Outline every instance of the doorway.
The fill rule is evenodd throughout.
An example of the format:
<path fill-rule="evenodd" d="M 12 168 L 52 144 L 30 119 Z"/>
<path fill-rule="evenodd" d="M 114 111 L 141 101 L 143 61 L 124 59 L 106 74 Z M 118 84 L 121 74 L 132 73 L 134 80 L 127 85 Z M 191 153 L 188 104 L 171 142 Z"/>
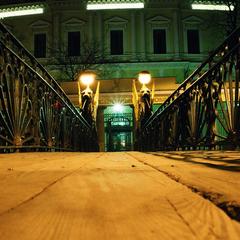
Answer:
<path fill-rule="evenodd" d="M 105 137 L 105 151 L 128 151 L 133 150 L 133 115 L 132 108 L 129 106 L 122 106 L 122 108 L 117 109 L 113 106 L 108 106 L 104 111 L 104 115 Z"/>

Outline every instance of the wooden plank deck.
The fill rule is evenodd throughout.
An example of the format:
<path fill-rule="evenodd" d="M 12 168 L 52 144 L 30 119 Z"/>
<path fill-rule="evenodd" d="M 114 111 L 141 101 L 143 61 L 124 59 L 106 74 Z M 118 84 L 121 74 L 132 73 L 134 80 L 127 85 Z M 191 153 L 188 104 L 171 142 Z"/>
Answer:
<path fill-rule="evenodd" d="M 231 219 L 220 209 L 214 204 L 195 193 L 189 188 L 158 169 L 160 158 L 165 165 L 165 156 L 157 156 L 136 152 L 120 153 L 24 153 L 0 155 L 0 239 L 6 240 L 51 239 L 61 240 L 72 239 L 107 239 L 111 240 L 124 239 L 159 239 L 185 239 L 215 239 L 238 240 L 240 235 L 240 223 Z M 239 184 L 232 190 L 238 192 Z M 193 164 L 192 171 L 198 166 Z M 210 173 L 214 168 L 209 168 Z M 228 181 L 231 182 L 231 174 Z M 234 174 L 233 179 L 237 178 Z"/>
<path fill-rule="evenodd" d="M 140 161 L 164 173 L 175 181 L 179 182 L 208 199 L 228 213 L 233 219 L 240 221 L 240 151 L 184 151 L 182 152 L 178 151 L 176 152 L 155 152 L 148 154 L 139 153 L 135 152 L 133 156 Z"/>

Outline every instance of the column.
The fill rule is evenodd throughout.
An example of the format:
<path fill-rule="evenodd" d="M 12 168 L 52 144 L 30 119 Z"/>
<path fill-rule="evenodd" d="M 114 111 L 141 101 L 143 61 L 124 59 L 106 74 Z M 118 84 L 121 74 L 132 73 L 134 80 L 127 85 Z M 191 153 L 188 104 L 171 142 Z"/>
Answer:
<path fill-rule="evenodd" d="M 173 32 L 174 36 L 173 34 L 174 42 L 174 57 L 177 59 L 179 59 L 180 56 L 179 55 L 180 50 L 179 47 L 179 20 L 178 11 L 174 11 L 173 16 Z"/>
<path fill-rule="evenodd" d="M 98 39 L 101 53 L 103 50 L 103 43 L 104 45 L 103 40 L 103 26 L 102 19 L 102 15 L 99 11 L 97 17 L 98 24 L 97 22 L 98 30 Z"/>
<path fill-rule="evenodd" d="M 141 44 L 140 51 L 142 59 L 145 60 L 146 56 L 146 51 L 145 36 L 145 25 L 144 12 L 141 12 L 140 15 L 140 27 L 143 27 L 140 30 L 140 36 L 141 40 L 140 38 Z"/>
<path fill-rule="evenodd" d="M 89 42 L 91 43 L 93 40 L 93 16 L 91 12 L 89 10 L 89 16 L 88 31 L 89 31 L 88 34 Z"/>
<path fill-rule="evenodd" d="M 132 12 L 131 15 L 131 42 L 132 60 L 136 60 L 136 32 L 135 28 L 136 30 L 135 19 L 135 12 Z"/>
<path fill-rule="evenodd" d="M 60 26 L 61 28 L 60 23 L 60 13 L 54 13 L 53 16 L 53 22 L 52 26 L 54 26 L 53 30 L 52 31 L 52 43 L 53 45 L 51 46 L 58 50 L 59 48 L 60 50 L 60 44 L 59 39 L 61 39 L 60 35 L 61 31 Z"/>

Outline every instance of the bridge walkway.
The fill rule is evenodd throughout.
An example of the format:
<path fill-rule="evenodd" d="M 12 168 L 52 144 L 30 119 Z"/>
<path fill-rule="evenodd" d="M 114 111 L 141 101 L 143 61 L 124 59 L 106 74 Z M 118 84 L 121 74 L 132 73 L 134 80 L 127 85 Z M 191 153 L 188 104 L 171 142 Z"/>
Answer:
<path fill-rule="evenodd" d="M 160 152 L 152 153 L 129 152 L 107 153 L 79 153 L 61 152 L 0 154 L 0 238 L 5 240 L 50 239 L 64 240 L 69 239 L 132 239 L 185 239 L 228 239 L 238 240 L 240 235 L 240 223 L 232 218 L 239 220 L 239 207 L 240 203 L 239 190 L 240 183 L 239 172 L 239 152 L 202 152 Z M 225 209 L 227 214 L 221 210 L 220 202 L 226 206 L 236 210 L 231 213 Z"/>

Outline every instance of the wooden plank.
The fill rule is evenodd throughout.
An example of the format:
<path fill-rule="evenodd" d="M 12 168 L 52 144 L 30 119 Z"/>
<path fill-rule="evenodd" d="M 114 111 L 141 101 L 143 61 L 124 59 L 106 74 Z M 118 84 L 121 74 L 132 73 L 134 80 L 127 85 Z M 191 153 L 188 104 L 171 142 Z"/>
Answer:
<path fill-rule="evenodd" d="M 3 159 L 6 155 L 1 155 L 0 170 L 0 186 L 6 196 L 0 199 L 1 210 L 0 215 L 0 233 L 1 239 L 16 239 L 20 240 L 35 239 L 112 239 L 196 239 L 237 239 L 240 234 L 240 224 L 232 220 L 216 206 L 155 169 L 140 162 L 133 157 L 126 153 L 34 153 L 27 154 L 13 154 L 10 160 Z M 11 204 L 5 203 L 9 200 Z"/>
<path fill-rule="evenodd" d="M 240 159 L 239 161 L 240 151 L 234 151 L 177 151 L 175 152 L 155 152 L 151 154 L 146 154 L 137 152 L 129 154 L 135 157 L 140 161 L 153 167 L 166 174 L 173 179 L 185 185 L 201 194 L 226 210 L 234 218 L 240 220 L 240 176 L 239 178 L 240 170 Z"/>

